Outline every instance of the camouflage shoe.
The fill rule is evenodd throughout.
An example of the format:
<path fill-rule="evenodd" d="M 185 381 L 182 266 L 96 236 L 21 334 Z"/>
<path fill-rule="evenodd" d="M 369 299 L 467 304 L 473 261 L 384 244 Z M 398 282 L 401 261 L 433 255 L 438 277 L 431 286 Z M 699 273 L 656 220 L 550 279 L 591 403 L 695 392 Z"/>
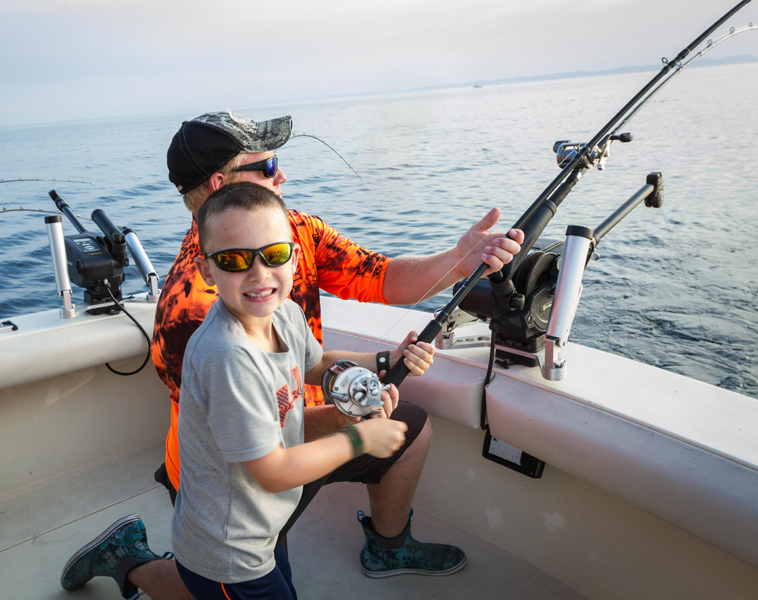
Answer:
<path fill-rule="evenodd" d="M 138 515 L 130 515 L 115 522 L 99 536 L 75 553 L 66 564 L 61 576 L 61 586 L 68 591 L 74 591 L 82 587 L 92 578 L 98 576 L 110 576 L 118 584 L 124 598 L 128 600 L 136 600 L 139 595 L 138 588 L 127 581 L 127 575 L 133 568 L 154 560 L 174 557 L 170 552 L 160 556 L 153 553 L 148 547 L 145 526 Z"/>
<path fill-rule="evenodd" d="M 366 542 L 360 555 L 362 570 L 367 577 L 381 578 L 410 573 L 432 576 L 443 576 L 457 572 L 466 565 L 466 557 L 462 550 L 452 545 L 417 542 L 410 533 L 410 518 L 405 530 L 395 539 L 380 538 L 373 528 L 370 517 L 366 517 L 362 511 L 358 511 L 358 519 L 363 528 Z M 412 518 L 413 511 L 409 514 Z"/>

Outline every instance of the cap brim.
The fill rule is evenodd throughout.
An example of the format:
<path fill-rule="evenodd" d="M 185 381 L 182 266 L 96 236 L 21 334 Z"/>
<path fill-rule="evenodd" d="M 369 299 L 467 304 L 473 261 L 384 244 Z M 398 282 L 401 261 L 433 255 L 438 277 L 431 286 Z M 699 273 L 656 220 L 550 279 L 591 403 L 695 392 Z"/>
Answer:
<path fill-rule="evenodd" d="M 254 153 L 272 151 L 282 146 L 290 139 L 292 132 L 292 120 L 290 116 L 286 116 L 265 121 L 258 122 L 254 131 L 240 123 L 237 133 L 237 139 L 242 145 L 241 152 L 250 153 Z"/>

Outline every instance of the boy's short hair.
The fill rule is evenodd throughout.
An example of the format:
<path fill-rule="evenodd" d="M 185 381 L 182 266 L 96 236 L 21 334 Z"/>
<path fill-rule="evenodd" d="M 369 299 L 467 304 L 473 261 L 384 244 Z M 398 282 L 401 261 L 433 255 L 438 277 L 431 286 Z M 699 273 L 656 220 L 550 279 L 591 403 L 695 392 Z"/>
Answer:
<path fill-rule="evenodd" d="M 196 218 L 198 229 L 199 243 L 202 253 L 206 255 L 205 243 L 210 236 L 209 223 L 213 217 L 232 209 L 238 209 L 251 211 L 263 209 L 278 210 L 288 219 L 288 212 L 283 200 L 268 188 L 249 182 L 238 182 L 226 185 L 217 190 L 209 196 L 196 213 Z"/>

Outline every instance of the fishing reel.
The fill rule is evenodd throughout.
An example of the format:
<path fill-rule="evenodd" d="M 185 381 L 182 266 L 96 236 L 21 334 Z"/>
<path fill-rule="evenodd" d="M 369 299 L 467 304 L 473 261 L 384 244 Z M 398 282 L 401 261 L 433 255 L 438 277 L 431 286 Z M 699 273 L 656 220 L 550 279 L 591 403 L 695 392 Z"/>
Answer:
<path fill-rule="evenodd" d="M 604 170 L 607 158 L 608 158 L 610 145 L 612 141 L 619 141 L 623 143 L 627 143 L 633 141 L 633 134 L 628 132 L 617 135 L 612 135 L 599 144 L 593 147 L 585 156 L 585 165 L 589 168 L 595 166 L 600 170 Z M 559 140 L 554 143 L 553 148 L 559 168 L 563 169 L 588 145 L 581 143 L 573 143 L 569 140 Z"/>
<path fill-rule="evenodd" d="M 514 291 L 508 297 L 507 303 L 494 292 L 492 284 L 486 279 L 479 280 L 460 304 L 461 310 L 484 321 L 497 323 L 493 328 L 496 344 L 502 353 L 507 354 L 511 362 L 528 366 L 538 366 L 539 362 L 535 355 L 544 349 L 545 334 L 549 320 L 565 245 L 565 241 L 546 241 L 538 240 L 513 277 Z"/>
<path fill-rule="evenodd" d="M 322 389 L 325 399 L 336 406 L 343 413 L 352 417 L 366 417 L 383 407 L 381 396 L 382 391 L 390 389 L 389 385 L 382 385 L 377 375 L 369 370 L 359 366 L 354 362 L 347 360 L 340 360 L 328 367 L 322 377 Z"/>

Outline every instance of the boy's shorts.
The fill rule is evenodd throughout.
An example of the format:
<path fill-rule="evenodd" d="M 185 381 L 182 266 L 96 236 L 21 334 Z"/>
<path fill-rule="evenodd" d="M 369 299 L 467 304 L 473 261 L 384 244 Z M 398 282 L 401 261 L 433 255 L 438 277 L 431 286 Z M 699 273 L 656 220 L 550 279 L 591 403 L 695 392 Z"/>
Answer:
<path fill-rule="evenodd" d="M 286 534 L 318 492 L 322 486 L 337 482 L 357 482 L 367 484 L 378 484 L 382 478 L 411 445 L 422 431 L 427 419 L 427 414 L 425 410 L 407 401 L 400 401 L 390 417 L 393 420 L 404 422 L 408 428 L 405 435 L 405 442 L 391 457 L 382 459 L 365 454 L 346 463 L 326 476 L 303 486 L 302 496 L 295 510 L 279 535 L 279 540 L 283 539 Z M 164 463 L 155 473 L 155 480 L 165 486 L 168 490 L 173 504 L 176 498 L 176 492 L 167 475 Z"/>
<path fill-rule="evenodd" d="M 176 565 L 181 579 L 194 598 L 201 598 L 205 600 L 297 600 L 297 595 L 291 580 L 291 568 L 287 557 L 282 545 L 278 543 L 274 553 L 276 564 L 274 570 L 259 579 L 233 584 L 225 584 L 208 579 L 187 569 L 177 560 Z"/>

